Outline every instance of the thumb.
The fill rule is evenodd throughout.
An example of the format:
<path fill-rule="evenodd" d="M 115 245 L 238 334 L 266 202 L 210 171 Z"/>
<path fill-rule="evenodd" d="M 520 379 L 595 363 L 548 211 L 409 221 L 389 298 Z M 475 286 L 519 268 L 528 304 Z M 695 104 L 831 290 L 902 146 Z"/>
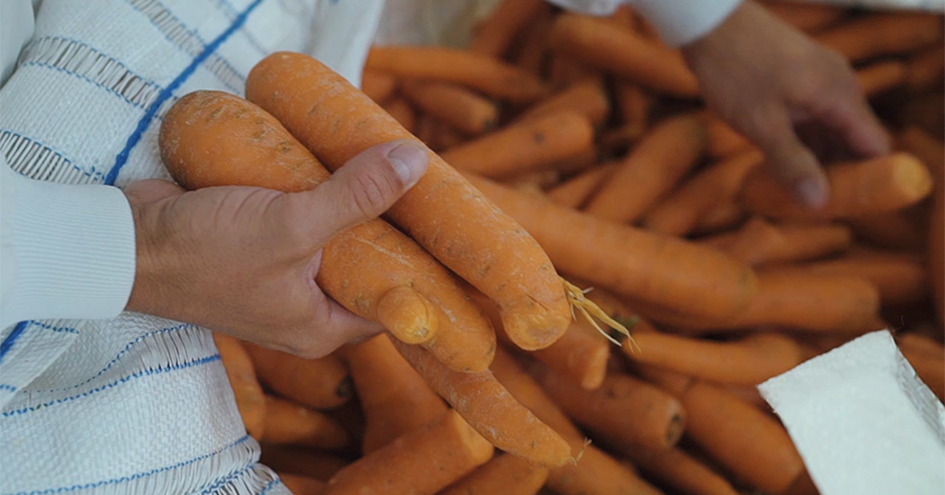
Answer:
<path fill-rule="evenodd" d="M 140 203 L 151 203 L 168 197 L 177 196 L 183 193 L 184 189 L 172 182 L 159 179 L 147 179 L 134 182 L 126 186 L 123 191 L 130 201 L 134 201 Z"/>
<path fill-rule="evenodd" d="M 786 112 L 780 112 L 775 116 L 765 120 L 765 125 L 756 127 L 757 135 L 755 139 L 765 153 L 767 167 L 773 172 L 780 183 L 792 196 L 797 203 L 812 208 L 818 208 L 826 203 L 829 193 L 829 185 L 826 175 L 814 153 L 799 139 Z"/>

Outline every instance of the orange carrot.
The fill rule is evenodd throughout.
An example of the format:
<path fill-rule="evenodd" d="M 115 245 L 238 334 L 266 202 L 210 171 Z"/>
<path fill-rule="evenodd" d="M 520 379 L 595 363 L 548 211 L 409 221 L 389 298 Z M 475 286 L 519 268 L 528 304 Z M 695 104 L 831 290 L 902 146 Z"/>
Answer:
<path fill-rule="evenodd" d="M 439 82 L 407 81 L 402 84 L 401 92 L 419 108 L 441 121 L 471 135 L 477 135 L 490 130 L 495 126 L 498 120 L 498 109 L 492 102 L 462 87 L 447 83 Z"/>
<path fill-rule="evenodd" d="M 590 202 L 585 211 L 602 219 L 620 222 L 634 222 L 657 200 L 671 189 L 697 162 L 705 150 L 706 141 L 705 126 L 699 117 L 691 115 L 667 119 L 656 126 L 623 161 L 610 179 Z"/>
<path fill-rule="evenodd" d="M 829 5 L 820 5 L 812 3 L 788 3 L 781 1 L 776 0 L 763 2 L 764 7 L 781 20 L 807 33 L 815 33 L 834 24 L 846 15 L 846 11 L 841 7 Z"/>
<path fill-rule="evenodd" d="M 928 287 L 927 269 L 923 264 L 921 257 L 915 254 L 886 251 L 876 251 L 858 250 L 841 258 L 802 265 L 798 268 L 821 274 L 863 278 L 874 284 L 879 292 L 880 299 L 883 305 L 900 305 L 921 301 L 927 295 Z"/>
<path fill-rule="evenodd" d="M 328 482 L 326 494 L 331 495 L 360 494 L 384 494 L 397 495 L 402 494 L 433 495 L 489 460 L 493 454 L 493 447 L 464 421 L 455 411 L 448 411 L 432 422 L 401 436 L 379 449 L 361 458 L 337 472 Z"/>
<path fill-rule="evenodd" d="M 646 133 L 647 129 L 642 128 L 637 125 L 623 125 L 602 132 L 598 140 L 598 145 L 601 151 L 604 156 L 618 156 L 624 154 L 629 150 L 635 146 Z"/>
<path fill-rule="evenodd" d="M 664 451 L 651 451 L 643 449 L 631 449 L 626 452 L 632 462 L 637 465 L 647 474 L 684 494 L 691 495 L 737 495 L 739 494 L 725 478 L 677 447 Z"/>
<path fill-rule="evenodd" d="M 418 120 L 416 112 L 406 99 L 402 97 L 396 97 L 389 100 L 383 105 L 383 109 L 401 125 L 410 132 L 414 132 L 417 130 Z"/>
<path fill-rule="evenodd" d="M 572 111 L 587 118 L 596 127 L 601 127 L 610 115 L 610 103 L 602 81 L 594 78 L 575 84 L 557 94 L 535 104 L 520 115 L 516 121 L 522 122 L 566 111 Z"/>
<path fill-rule="evenodd" d="M 734 258 L 755 266 L 781 262 L 805 261 L 819 258 L 846 250 L 851 245 L 852 235 L 847 227 L 836 224 L 795 224 L 773 225 L 761 218 L 756 217 L 747 222 L 740 230 L 733 234 L 730 240 L 719 247 Z M 711 244 L 712 240 L 706 241 Z"/>
<path fill-rule="evenodd" d="M 592 143 L 580 152 L 572 157 L 562 160 L 555 164 L 552 168 L 564 175 L 571 175 L 582 172 L 596 164 L 600 161 L 600 153 L 596 146 Z"/>
<path fill-rule="evenodd" d="M 584 117 L 571 111 L 565 111 L 548 115 L 509 126 L 501 130 L 451 148 L 442 154 L 442 158 L 456 169 L 495 178 L 506 177 L 520 172 L 539 170 L 576 155 L 591 145 L 593 138 L 593 129 L 590 122 Z"/>
<path fill-rule="evenodd" d="M 639 348 L 638 352 L 631 351 L 629 347 L 623 347 L 626 355 L 632 360 L 702 379 L 736 384 L 755 385 L 789 370 L 814 354 L 812 350 L 806 349 L 791 338 L 776 333 L 758 332 L 732 341 L 720 342 L 655 332 L 634 332 L 634 339 Z"/>
<path fill-rule="evenodd" d="M 516 189 L 537 194 L 541 196 L 545 188 L 560 181 L 560 173 L 556 170 L 539 170 L 535 171 L 517 174 L 501 181 L 505 184 Z"/>
<path fill-rule="evenodd" d="M 380 104 L 390 98 L 397 89 L 397 80 L 389 74 L 370 70 L 366 70 L 362 77 L 361 90 L 374 101 Z"/>
<path fill-rule="evenodd" d="M 509 454 L 500 454 L 462 479 L 440 492 L 441 495 L 492 495 L 500 493 L 504 495 L 535 495 L 544 484 L 548 476 L 548 469 L 532 464 L 526 460 Z"/>
<path fill-rule="evenodd" d="M 477 26 L 469 45 L 469 51 L 500 58 L 507 54 L 519 33 L 532 21 L 548 10 L 548 5 L 540 0 L 502 0 L 490 15 Z"/>
<path fill-rule="evenodd" d="M 914 251 L 923 250 L 926 242 L 926 221 L 912 209 L 905 209 L 868 215 L 851 219 L 847 222 L 857 238 L 865 240 L 882 247 Z"/>
<path fill-rule="evenodd" d="M 743 136 L 735 131 L 723 121 L 716 117 L 711 117 L 706 120 L 708 147 L 707 151 L 710 156 L 719 158 L 725 157 L 746 151 L 752 147 L 752 144 Z"/>
<path fill-rule="evenodd" d="M 254 344 L 246 344 L 246 348 L 254 364 L 260 380 L 263 384 L 277 394 L 314 409 L 331 409 L 343 405 L 354 395 L 348 370 L 337 356 L 331 355 L 322 358 L 311 360 L 264 348 Z"/>
<path fill-rule="evenodd" d="M 576 209 L 580 209 L 583 205 L 598 189 L 601 185 L 617 167 L 616 161 L 591 168 L 549 190 L 546 195 L 550 200 L 558 204 Z"/>
<path fill-rule="evenodd" d="M 897 61 L 886 61 L 882 62 L 878 62 L 857 70 L 856 75 L 856 79 L 863 93 L 867 96 L 871 97 L 880 94 L 905 83 L 908 76 L 908 69 L 905 63 Z"/>
<path fill-rule="evenodd" d="M 747 214 L 743 208 L 739 203 L 733 201 L 731 202 L 723 203 L 708 211 L 693 230 L 694 234 L 707 234 L 735 227 L 746 219 Z"/>
<path fill-rule="evenodd" d="M 629 30 L 620 27 L 606 20 L 573 14 L 563 14 L 558 17 L 549 36 L 549 42 L 552 48 L 575 57 L 588 65 L 644 85 L 657 92 L 676 96 L 691 97 L 698 93 L 698 81 L 686 66 L 680 54 L 652 42 Z"/>
<path fill-rule="evenodd" d="M 547 36 L 551 29 L 554 17 L 551 12 L 547 11 L 541 13 L 530 25 L 525 27 L 520 45 L 512 58 L 517 66 L 536 76 L 541 76 L 546 65 L 548 52 Z"/>
<path fill-rule="evenodd" d="M 490 325 L 468 301 L 451 274 L 419 246 L 396 229 L 380 220 L 373 220 L 347 230 L 323 247 L 321 267 L 316 277 L 319 286 L 346 308 L 363 317 L 379 322 L 399 338 L 411 343 L 422 343 L 446 363 L 458 369 L 486 368 L 490 359 L 495 338 Z M 250 185 L 292 192 L 310 189 L 330 178 L 329 172 L 269 114 L 246 100 L 221 92 L 196 92 L 179 100 L 164 118 L 160 136 L 162 159 L 179 184 L 192 189 L 220 185 Z"/>
<path fill-rule="evenodd" d="M 932 188 L 932 181 L 928 171 L 916 157 L 905 153 L 897 153 L 874 159 L 832 165 L 826 170 L 830 186 L 828 203 L 818 210 L 812 210 L 799 205 L 792 200 L 785 189 L 777 182 L 768 170 L 758 168 L 745 180 L 744 199 L 749 209 L 756 213 L 775 218 L 800 219 L 816 219 L 847 218 L 898 209 L 916 203 L 928 195 Z"/>
<path fill-rule="evenodd" d="M 322 495 L 326 488 L 326 484 L 322 481 L 316 479 L 298 475 L 285 473 L 280 473 L 279 476 L 286 488 L 295 495 Z"/>
<path fill-rule="evenodd" d="M 305 477 L 325 482 L 350 462 L 337 456 L 302 447 L 265 444 L 261 444 L 261 453 L 260 462 L 280 473 L 286 473 Z"/>
<path fill-rule="evenodd" d="M 513 341 L 525 350 L 548 346 L 567 329 L 570 317 L 569 304 L 560 278 L 539 245 L 509 216 L 502 214 L 471 185 L 432 152 L 426 175 L 388 211 L 388 216 L 452 271 L 468 281 L 500 306 L 504 325 Z M 247 95 L 275 115 L 331 169 L 336 169 L 358 153 L 374 145 L 411 136 L 369 99 L 358 93 L 341 77 L 314 59 L 305 55 L 283 52 L 268 56 L 254 68 L 247 80 Z M 349 114 L 363 117 L 345 119 Z M 492 344 L 483 337 L 479 342 Z"/>
<path fill-rule="evenodd" d="M 553 90 L 561 90 L 571 86 L 588 80 L 599 79 L 600 77 L 593 68 L 588 66 L 580 60 L 567 54 L 558 51 L 552 53 L 549 75 L 550 83 Z"/>
<path fill-rule="evenodd" d="M 563 495 L 662 495 L 661 491 L 655 488 L 637 474 L 628 464 L 617 461 L 604 452 L 592 445 L 587 445 L 580 459 L 575 463 L 556 468 L 550 472 L 547 485 L 556 493 Z"/>
<path fill-rule="evenodd" d="M 343 349 L 343 356 L 349 367 L 365 418 L 363 453 L 369 454 L 403 434 L 430 422 L 448 409 L 443 402 L 394 348 L 387 336 L 382 334 L 362 343 Z"/>
<path fill-rule="evenodd" d="M 555 371 L 536 363 L 529 371 L 554 401 L 573 419 L 598 435 L 603 441 L 617 445 L 622 449 L 637 447 L 656 450 L 665 450 L 676 444 L 682 435 L 686 421 L 686 413 L 677 400 L 654 386 L 625 374 L 609 374 L 599 389 L 592 391 L 584 390 L 579 384 Z"/>
<path fill-rule="evenodd" d="M 614 94 L 620 114 L 622 123 L 627 127 L 638 132 L 641 136 L 648 126 L 654 101 L 644 90 L 637 85 L 631 84 L 624 82 L 618 82 L 614 88 Z"/>
<path fill-rule="evenodd" d="M 908 59 L 907 64 L 907 73 L 906 84 L 910 90 L 917 92 L 920 91 L 930 89 L 941 82 L 945 73 L 945 47 L 941 43 L 936 46 L 932 46 L 917 53 Z"/>
<path fill-rule="evenodd" d="M 858 62 L 878 56 L 909 52 L 933 43 L 942 38 L 942 24 L 940 16 L 928 14 L 910 13 L 892 13 L 890 14 L 873 14 L 850 20 L 820 34 L 815 38 L 821 43 L 845 56 L 853 62 Z"/>
<path fill-rule="evenodd" d="M 273 444 L 289 444 L 305 446 L 328 450 L 338 450 L 348 445 L 349 437 L 346 431 L 334 420 L 326 415 L 286 400 L 275 397 L 267 396 L 266 403 L 265 432 L 261 440 Z"/>
<path fill-rule="evenodd" d="M 213 332 L 213 338 L 219 353 L 236 400 L 236 404 L 248 434 L 257 440 L 261 438 L 265 432 L 266 410 L 266 400 L 262 388 L 257 379 L 256 374 L 251 358 L 239 340 L 224 334 Z"/>
<path fill-rule="evenodd" d="M 534 101 L 545 95 L 547 91 L 541 81 L 532 75 L 518 68 L 499 61 L 490 56 L 457 49 L 427 46 L 375 46 L 370 50 L 366 63 L 366 68 L 384 71 L 399 77 L 436 80 L 466 86 L 492 96 L 516 103 L 526 103 Z"/>
<path fill-rule="evenodd" d="M 636 16 L 632 9 L 626 5 L 619 5 L 614 11 L 607 19 L 611 21 L 625 29 L 636 30 L 638 27 Z"/>
<path fill-rule="evenodd" d="M 920 329 L 895 335 L 901 349 L 907 350 L 913 353 L 920 354 L 928 357 L 945 359 L 945 347 L 939 342 L 926 335 L 920 333 Z"/>
<path fill-rule="evenodd" d="M 914 369 L 919 378 L 931 389 L 940 400 L 944 400 L 945 394 L 945 357 L 941 354 L 934 356 L 918 352 L 911 348 L 901 348 L 904 355 Z"/>
<path fill-rule="evenodd" d="M 484 179 L 471 178 L 475 186 L 507 213 L 518 220 L 540 243 L 561 270 L 599 286 L 619 293 L 695 314 L 729 317 L 744 310 L 755 296 L 756 282 L 753 272 L 746 266 L 716 251 L 672 238 L 610 223 L 550 202 L 513 191 Z"/>
<path fill-rule="evenodd" d="M 644 219 L 642 224 L 648 229 L 671 235 L 686 235 L 696 228 L 701 220 L 707 216 L 713 209 L 734 200 L 747 174 L 763 161 L 763 156 L 758 151 L 747 151 L 723 160 L 699 173 L 651 209 Z"/>

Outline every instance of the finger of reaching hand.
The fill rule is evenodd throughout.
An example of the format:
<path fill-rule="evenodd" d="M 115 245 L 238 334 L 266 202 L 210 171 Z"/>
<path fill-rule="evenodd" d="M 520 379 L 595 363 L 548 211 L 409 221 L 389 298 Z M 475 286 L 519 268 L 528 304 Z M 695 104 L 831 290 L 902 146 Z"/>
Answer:
<path fill-rule="evenodd" d="M 323 293 L 316 298 L 315 314 L 320 316 L 312 320 L 311 324 L 292 335 L 294 340 L 298 341 L 289 344 L 291 352 L 309 359 L 319 358 L 329 354 L 346 343 L 378 334 L 385 329 L 379 324 L 365 319 L 349 311 Z"/>
<path fill-rule="evenodd" d="M 834 91 L 825 94 L 825 101 L 826 105 L 822 111 L 815 115 L 825 126 L 835 131 L 844 141 L 847 146 L 856 154 L 866 158 L 888 154 L 891 148 L 890 137 L 879 120 L 870 108 L 864 96 L 855 84 L 838 88 Z"/>
<path fill-rule="evenodd" d="M 810 207 L 820 207 L 826 202 L 829 191 L 829 185 L 825 174 L 813 152 L 805 146 L 796 134 L 786 109 L 776 107 L 770 109 L 757 124 L 749 129 L 749 137 L 759 144 L 765 154 L 767 167 L 773 172 L 784 187 L 788 189 L 797 202 Z"/>

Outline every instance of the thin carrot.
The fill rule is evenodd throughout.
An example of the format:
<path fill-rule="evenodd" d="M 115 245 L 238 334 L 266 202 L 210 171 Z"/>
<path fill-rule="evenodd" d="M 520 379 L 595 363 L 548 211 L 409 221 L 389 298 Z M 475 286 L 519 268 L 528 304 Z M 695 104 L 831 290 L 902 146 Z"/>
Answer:
<path fill-rule="evenodd" d="M 905 63 L 897 61 L 885 61 L 872 64 L 857 70 L 856 79 L 863 94 L 870 97 L 878 95 L 905 83 L 908 77 L 908 69 Z"/>
<path fill-rule="evenodd" d="M 388 100 L 394 93 L 397 89 L 398 85 L 396 78 L 386 73 L 370 70 L 365 70 L 362 76 L 361 89 L 364 93 L 374 101 L 381 104 Z"/>
<path fill-rule="evenodd" d="M 795 4 L 775 0 L 763 2 L 763 6 L 778 18 L 800 30 L 810 33 L 816 33 L 835 24 L 845 16 L 847 11 L 839 6 L 825 5 L 820 5 L 812 3 Z"/>
<path fill-rule="evenodd" d="M 692 233 L 697 234 L 708 234 L 736 227 L 747 218 L 747 214 L 741 204 L 735 201 L 723 203 L 708 211 L 693 230 Z"/>
<path fill-rule="evenodd" d="M 596 79 L 590 79 L 573 85 L 557 94 L 538 102 L 524 112 L 517 118 L 518 122 L 530 120 L 549 115 L 566 111 L 572 111 L 587 118 L 596 127 L 601 127 L 610 115 L 610 103 L 602 80 Z"/>
<path fill-rule="evenodd" d="M 541 244 L 561 270 L 604 288 L 689 313 L 722 318 L 731 316 L 744 310 L 754 297 L 756 282 L 753 272 L 746 266 L 714 250 L 676 239 L 604 221 L 545 200 L 513 191 L 481 178 L 471 178 L 475 186 L 507 213 L 518 220 Z"/>
<path fill-rule="evenodd" d="M 942 38 L 942 22 L 939 16 L 929 14 L 909 13 L 892 13 L 890 14 L 873 14 L 856 18 L 841 24 L 816 36 L 817 41 L 845 56 L 853 62 L 858 62 L 878 56 L 910 52 L 933 43 Z"/>
<path fill-rule="evenodd" d="M 606 20 L 573 14 L 563 14 L 558 17 L 549 37 L 549 42 L 553 49 L 570 55 L 591 66 L 634 82 L 638 82 L 657 92 L 676 96 L 691 97 L 698 93 L 698 82 L 678 53 L 652 42 L 629 30 L 620 27 Z"/>
<path fill-rule="evenodd" d="M 448 411 L 432 422 L 405 434 L 377 450 L 361 458 L 337 472 L 328 482 L 326 494 L 331 495 L 359 494 L 394 495 L 402 494 L 433 495 L 489 460 L 493 454 L 493 446 L 474 430 L 454 411 Z"/>
<path fill-rule="evenodd" d="M 624 82 L 617 82 L 614 87 L 614 94 L 617 106 L 620 112 L 621 120 L 624 126 L 637 131 L 642 135 L 648 127 L 654 101 L 647 92 L 637 85 Z"/>
<path fill-rule="evenodd" d="M 547 484 L 554 492 L 563 495 L 663 495 L 661 491 L 651 485 L 637 474 L 627 463 L 619 462 L 593 445 L 587 445 L 580 459 L 575 463 L 556 468 L 550 472 Z"/>
<path fill-rule="evenodd" d="M 580 209 L 583 205 L 599 188 L 602 184 L 617 167 L 616 161 L 591 168 L 547 191 L 547 197 L 552 201 L 558 204 L 576 209 Z"/>
<path fill-rule="evenodd" d="M 363 317 L 379 322 L 399 338 L 411 343 L 422 343 L 448 364 L 459 369 L 483 369 L 489 364 L 495 336 L 489 324 L 467 300 L 452 275 L 423 249 L 396 229 L 380 220 L 373 220 L 347 230 L 323 247 L 321 267 L 316 277 L 319 286 L 346 308 Z M 164 117 L 160 135 L 162 158 L 175 180 L 190 189 L 220 185 L 250 185 L 292 192 L 311 189 L 330 178 L 329 172 L 269 114 L 246 100 L 221 92 L 195 92 L 180 99 Z"/>
<path fill-rule="evenodd" d="M 723 251 L 735 258 L 754 266 L 777 263 L 811 260 L 844 251 L 851 246 L 852 236 L 849 228 L 838 224 L 790 224 L 774 225 L 756 216 L 747 222 L 740 230 L 732 234 L 730 238 L 719 246 Z"/>
<path fill-rule="evenodd" d="M 441 121 L 471 135 L 479 135 L 492 129 L 498 121 L 498 108 L 490 101 L 460 86 L 448 83 L 432 81 L 405 81 L 402 85 L 401 90 L 402 94 L 413 102 L 417 107 Z"/>
<path fill-rule="evenodd" d="M 261 441 L 273 444 L 292 444 L 328 450 L 336 450 L 344 448 L 349 442 L 349 436 L 340 424 L 325 414 L 309 409 L 304 406 L 276 397 L 266 396 L 266 406 L 265 431 Z"/>
<path fill-rule="evenodd" d="M 345 360 L 351 370 L 351 374 L 365 418 L 365 426 L 362 451 L 366 454 L 374 451 L 403 434 L 431 421 L 446 411 L 447 407 L 442 401 L 395 349 L 387 336 L 382 334 L 362 343 L 345 348 L 342 353 Z"/>
<path fill-rule="evenodd" d="M 945 73 L 945 46 L 939 44 L 936 46 L 932 46 L 915 54 L 908 59 L 907 64 L 907 73 L 906 84 L 909 89 L 915 92 L 926 90 L 933 88 L 936 84 L 940 84 Z"/>
<path fill-rule="evenodd" d="M 492 495 L 500 493 L 504 495 L 534 495 L 541 489 L 548 477 L 548 469 L 532 464 L 527 460 L 508 454 L 500 454 L 465 477 L 441 491 L 439 495 Z"/>
<path fill-rule="evenodd" d="M 521 31 L 543 13 L 549 10 L 549 6 L 541 0 L 502 0 L 495 8 L 492 13 L 477 26 L 468 47 L 469 51 L 499 58 L 504 57 L 509 51 Z"/>
<path fill-rule="evenodd" d="M 278 351 L 267 349 L 254 344 L 246 344 L 246 348 L 252 359 L 261 382 L 274 392 L 305 406 L 321 410 L 339 407 L 352 398 L 353 390 L 349 373 L 343 362 L 336 356 L 332 355 L 312 360 L 302 358 Z"/>
<path fill-rule="evenodd" d="M 879 292 L 880 300 L 883 305 L 899 305 L 913 303 L 923 300 L 927 296 L 929 284 L 926 267 L 921 256 L 915 254 L 887 251 L 857 250 L 841 258 L 801 265 L 797 268 L 820 274 L 863 278 L 874 284 Z"/>
<path fill-rule="evenodd" d="M 454 147 L 442 153 L 442 159 L 457 169 L 494 178 L 506 177 L 527 171 L 539 170 L 576 155 L 591 145 L 593 141 L 593 128 L 586 118 L 572 111 L 563 111 L 508 126 L 498 131 Z"/>
<path fill-rule="evenodd" d="M 916 157 L 905 153 L 896 153 L 888 156 L 857 162 L 849 162 L 830 166 L 826 170 L 830 186 L 828 203 L 820 209 L 812 210 L 799 205 L 791 199 L 786 190 L 777 182 L 768 170 L 758 168 L 746 178 L 743 197 L 748 208 L 757 213 L 773 218 L 796 219 L 816 219 L 847 218 L 898 209 L 915 203 L 926 197 L 932 190 L 932 181 L 928 171 Z"/>
<path fill-rule="evenodd" d="M 280 473 L 279 476 L 286 488 L 295 495 L 322 495 L 326 488 L 325 482 L 316 479 L 294 474 L 284 473 Z"/>
<path fill-rule="evenodd" d="M 383 109 L 401 125 L 410 132 L 416 132 L 418 124 L 418 118 L 415 110 L 405 98 L 399 96 L 391 99 L 383 104 Z"/>
<path fill-rule="evenodd" d="M 283 445 L 275 445 L 262 443 L 261 450 L 260 462 L 278 472 L 301 476 L 325 482 L 342 468 L 349 464 L 348 460 L 334 455 L 303 447 Z"/>
<path fill-rule="evenodd" d="M 366 63 L 366 68 L 388 72 L 398 77 L 436 80 L 465 86 L 495 97 L 517 103 L 526 103 L 534 101 L 545 95 L 547 90 L 540 80 L 522 69 L 503 63 L 490 56 L 457 49 L 427 46 L 375 46 L 370 50 Z"/>
<path fill-rule="evenodd" d="M 725 477 L 717 473 L 679 448 L 676 447 L 665 451 L 653 451 L 642 449 L 629 449 L 626 453 L 632 462 L 637 465 L 648 475 L 677 490 L 682 494 L 693 495 L 739 495 Z"/>
<path fill-rule="evenodd" d="M 685 235 L 693 231 L 706 216 L 715 208 L 734 200 L 747 174 L 764 160 L 762 154 L 756 151 L 746 151 L 725 159 L 697 174 L 674 192 L 658 203 L 643 219 L 643 226 L 654 231 L 672 235 Z"/>
<path fill-rule="evenodd" d="M 895 249 L 915 251 L 923 250 L 926 243 L 926 223 L 924 218 L 911 209 L 903 209 L 854 218 L 847 221 L 856 237 L 880 246 Z"/>
<path fill-rule="evenodd" d="M 608 181 L 586 207 L 587 212 L 602 219 L 620 222 L 633 222 L 646 212 L 658 199 L 669 191 L 697 162 L 704 152 L 706 144 L 705 126 L 700 118 L 694 115 L 687 115 L 666 120 L 655 126 L 623 161 Z"/>
<path fill-rule="evenodd" d="M 723 121 L 716 117 L 711 117 L 706 120 L 708 147 L 708 154 L 713 157 L 720 158 L 729 156 L 746 151 L 753 148 L 749 140 L 734 130 Z"/>
<path fill-rule="evenodd" d="M 504 326 L 515 343 L 526 350 L 548 346 L 566 330 L 570 319 L 569 304 L 560 278 L 542 248 L 510 217 L 500 212 L 471 185 L 432 152 L 426 175 L 388 211 L 389 217 L 438 259 L 498 304 L 502 312 Z M 254 68 L 247 80 L 247 95 L 275 115 L 331 169 L 336 169 L 358 153 L 374 145 L 411 136 L 371 101 L 350 87 L 347 81 L 314 59 L 305 55 L 283 52 L 268 56 Z M 362 117 L 345 119 L 348 114 Z"/>
<path fill-rule="evenodd" d="M 258 381 L 252 360 L 241 342 L 235 338 L 214 331 L 213 338 L 219 353 L 236 400 L 236 404 L 248 434 L 257 440 L 261 438 L 265 432 L 266 410 L 266 400 L 261 386 Z"/>
<path fill-rule="evenodd" d="M 399 351 L 437 393 L 453 406 L 475 429 L 499 449 L 545 466 L 559 466 L 571 461 L 571 447 L 560 435 L 538 419 L 512 396 L 495 378 L 491 372 L 461 373 L 449 370 L 421 348 L 393 342 Z"/>

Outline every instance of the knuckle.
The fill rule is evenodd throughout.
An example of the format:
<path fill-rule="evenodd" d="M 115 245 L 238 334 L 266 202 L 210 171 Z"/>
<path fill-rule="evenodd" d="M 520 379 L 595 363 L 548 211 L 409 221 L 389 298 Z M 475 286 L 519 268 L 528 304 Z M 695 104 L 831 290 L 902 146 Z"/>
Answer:
<path fill-rule="evenodd" d="M 391 178 L 381 174 L 365 173 L 358 173 L 354 179 L 352 195 L 355 206 L 364 217 L 374 217 L 380 215 L 389 207 L 390 199 L 394 197 L 397 188 L 395 183 Z"/>

